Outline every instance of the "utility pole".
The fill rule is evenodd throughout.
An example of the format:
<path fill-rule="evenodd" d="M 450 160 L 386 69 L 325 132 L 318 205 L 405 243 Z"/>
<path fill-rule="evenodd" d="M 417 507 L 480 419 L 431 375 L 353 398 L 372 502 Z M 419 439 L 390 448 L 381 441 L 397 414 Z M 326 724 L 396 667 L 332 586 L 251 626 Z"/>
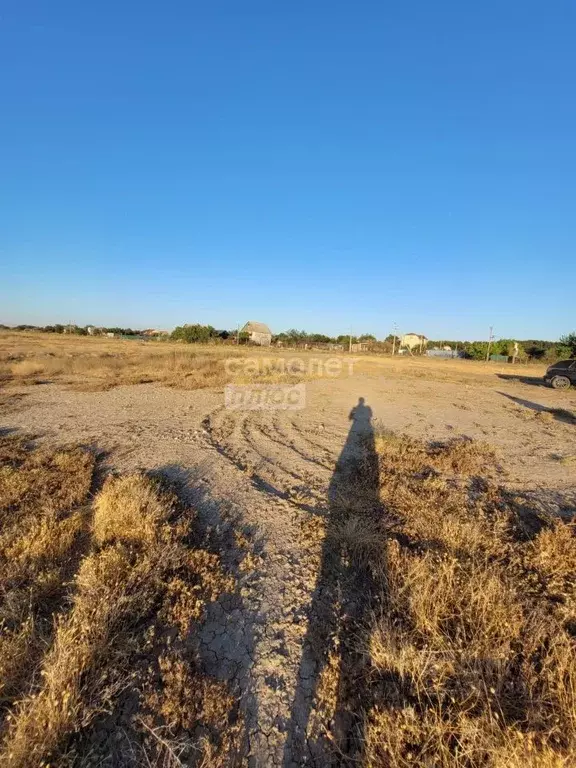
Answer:
<path fill-rule="evenodd" d="M 493 328 L 494 327 L 490 326 L 489 335 L 488 345 L 486 357 L 486 362 L 490 361 L 489 360 L 491 344 L 493 339 Z"/>
<path fill-rule="evenodd" d="M 349 353 L 353 352 L 352 351 L 352 330 L 350 327 L 349 342 Z"/>
<path fill-rule="evenodd" d="M 240 328 L 240 324 L 241 323 L 237 322 L 237 332 L 236 341 L 237 347 L 239 344 L 239 338 Z"/>
<path fill-rule="evenodd" d="M 392 355 L 395 355 L 396 345 L 397 325 L 395 322 L 393 325 L 393 346 Z"/>

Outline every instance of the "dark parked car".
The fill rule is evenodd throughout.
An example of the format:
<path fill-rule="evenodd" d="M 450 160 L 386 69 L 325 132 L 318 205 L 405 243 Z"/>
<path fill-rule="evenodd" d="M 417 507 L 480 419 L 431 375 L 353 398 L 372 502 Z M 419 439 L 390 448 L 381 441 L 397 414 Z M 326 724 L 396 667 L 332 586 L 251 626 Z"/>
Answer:
<path fill-rule="evenodd" d="M 567 389 L 572 385 L 576 385 L 576 359 L 572 359 L 557 362 L 548 367 L 544 377 L 545 382 L 555 388 L 560 389 Z"/>

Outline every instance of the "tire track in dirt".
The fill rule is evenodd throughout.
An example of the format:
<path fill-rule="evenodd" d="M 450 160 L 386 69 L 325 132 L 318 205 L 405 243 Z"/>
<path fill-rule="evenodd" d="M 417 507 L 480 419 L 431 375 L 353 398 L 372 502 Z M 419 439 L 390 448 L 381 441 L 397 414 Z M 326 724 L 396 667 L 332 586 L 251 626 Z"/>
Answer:
<path fill-rule="evenodd" d="M 277 428 L 278 424 L 270 421 L 270 414 L 225 414 L 217 410 L 204 419 L 203 424 L 212 446 L 239 470 L 250 476 L 254 485 L 262 492 L 289 502 L 297 509 L 309 512 L 314 511 L 314 506 L 323 502 L 330 473 L 327 465 L 293 447 Z"/>
<path fill-rule="evenodd" d="M 319 468 L 320 473 L 323 470 L 331 474 L 333 470 L 333 462 L 325 461 L 314 456 L 310 450 L 311 444 L 303 438 L 301 434 L 295 429 L 291 421 L 287 419 L 283 422 L 276 418 L 271 424 L 262 424 L 261 428 L 269 438 L 280 445 L 285 449 L 287 446 L 295 453 L 307 462 L 312 464 Z"/>
<path fill-rule="evenodd" d="M 214 671 L 230 669 L 232 677 L 240 687 L 247 727 L 249 766 L 289 766 L 284 750 L 299 674 L 308 615 L 319 563 L 320 542 L 305 540 L 303 525 L 314 514 L 325 514 L 328 485 L 332 474 L 328 459 L 318 458 L 319 448 L 307 443 L 302 434 L 293 427 L 289 416 L 258 412 L 226 412 L 221 408 L 209 413 L 202 422 L 209 445 L 225 458 L 233 474 L 240 473 L 244 484 L 248 479 L 253 500 L 243 511 L 244 520 L 252 525 L 257 519 L 263 530 L 262 568 L 247 594 L 243 595 L 250 613 L 255 616 L 254 645 L 252 651 L 242 650 L 244 658 L 237 659 L 237 653 L 226 640 L 236 632 L 226 613 L 217 606 L 208 619 L 206 640 Z M 332 455 L 339 447 L 333 443 Z"/>
<path fill-rule="evenodd" d="M 334 466 L 342 445 L 347 436 L 334 433 L 326 435 L 324 442 L 319 442 L 313 439 L 318 433 L 314 431 L 305 430 L 294 421 L 287 419 L 277 425 L 279 431 L 292 448 L 310 461 L 328 470 L 331 474 L 334 470 Z"/>
<path fill-rule="evenodd" d="M 298 438 L 311 447 L 315 451 L 320 451 L 327 457 L 328 461 L 334 462 L 342 445 L 346 438 L 346 433 L 336 429 L 332 429 L 322 424 L 318 425 L 311 425 L 307 428 L 300 424 L 297 418 L 284 422 L 293 429 Z"/>

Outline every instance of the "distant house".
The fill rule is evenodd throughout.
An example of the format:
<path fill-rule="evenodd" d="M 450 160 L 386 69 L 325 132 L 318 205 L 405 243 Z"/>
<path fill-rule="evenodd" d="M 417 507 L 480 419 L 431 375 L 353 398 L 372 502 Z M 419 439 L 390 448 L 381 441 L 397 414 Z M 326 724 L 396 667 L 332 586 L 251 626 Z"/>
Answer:
<path fill-rule="evenodd" d="M 400 347 L 409 349 L 411 351 L 416 348 L 425 347 L 428 341 L 427 337 L 422 334 L 414 333 L 408 333 L 403 335 L 400 339 Z"/>
<path fill-rule="evenodd" d="M 268 346 L 271 344 L 272 334 L 268 326 L 262 323 L 252 321 L 248 321 L 241 330 L 241 333 L 248 334 L 249 341 L 255 344 L 263 346 Z"/>

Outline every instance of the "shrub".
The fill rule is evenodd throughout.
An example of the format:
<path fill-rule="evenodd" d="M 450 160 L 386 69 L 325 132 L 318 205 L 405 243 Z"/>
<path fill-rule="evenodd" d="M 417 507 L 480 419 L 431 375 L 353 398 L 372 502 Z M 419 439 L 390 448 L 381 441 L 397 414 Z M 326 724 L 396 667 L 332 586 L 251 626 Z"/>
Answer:
<path fill-rule="evenodd" d="M 179 340 L 188 343 L 206 343 L 217 336 L 216 330 L 211 325 L 189 324 L 177 327 L 176 327 L 170 336 L 174 340 Z"/>

